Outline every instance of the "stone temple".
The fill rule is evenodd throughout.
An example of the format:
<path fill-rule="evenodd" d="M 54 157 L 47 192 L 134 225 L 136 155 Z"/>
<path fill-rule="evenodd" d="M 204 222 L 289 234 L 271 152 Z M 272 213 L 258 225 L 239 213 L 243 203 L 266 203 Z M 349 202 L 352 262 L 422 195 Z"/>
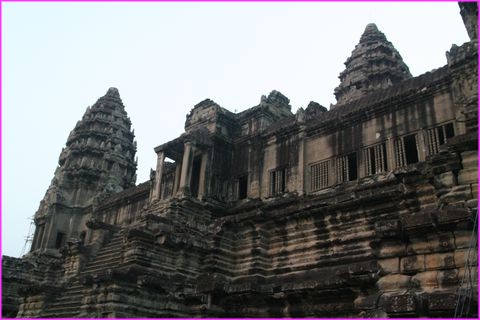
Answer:
<path fill-rule="evenodd" d="M 477 3 L 460 3 L 460 10 L 471 41 L 447 51 L 447 65 L 413 78 L 397 49 L 373 23 L 368 25 L 348 60 L 335 93 L 338 102 L 329 110 L 314 102 L 292 114 L 288 98 L 274 90 L 256 106 L 235 114 L 208 99 L 196 104 L 187 116 L 184 134 L 154 148 L 158 161 L 147 182 L 136 185 L 136 147 L 130 121 L 117 89 L 111 88 L 86 113 L 71 132 L 60 155 L 58 168 L 35 216 L 36 229 L 30 253 L 21 258 L 2 257 L 2 313 L 4 317 L 451 317 L 476 317 L 478 301 L 477 286 L 477 153 L 478 147 Z"/>

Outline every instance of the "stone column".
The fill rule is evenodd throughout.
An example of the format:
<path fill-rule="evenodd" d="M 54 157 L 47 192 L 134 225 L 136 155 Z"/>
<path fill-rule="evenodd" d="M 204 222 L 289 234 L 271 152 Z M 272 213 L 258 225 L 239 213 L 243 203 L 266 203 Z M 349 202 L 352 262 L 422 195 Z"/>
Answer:
<path fill-rule="evenodd" d="M 395 155 L 394 139 L 392 138 L 388 138 L 386 142 L 387 154 L 387 171 L 391 171 L 395 169 L 396 168 Z"/>
<path fill-rule="evenodd" d="M 206 187 L 205 189 L 206 183 L 206 172 L 208 160 L 209 156 L 208 157 L 208 152 L 204 152 L 202 155 L 201 164 L 200 170 L 199 181 L 198 197 L 200 200 L 205 193 L 206 189 Z"/>
<path fill-rule="evenodd" d="M 416 141 L 418 157 L 419 161 L 425 161 L 427 154 L 427 149 L 426 151 L 427 146 L 426 142 L 424 138 L 425 137 L 424 132 L 425 134 L 424 130 L 420 130 L 417 134 L 416 137 Z"/>
<path fill-rule="evenodd" d="M 184 145 L 184 150 L 182 164 L 180 179 L 178 195 L 182 195 L 186 196 L 190 194 L 190 184 L 192 168 L 193 150 L 193 146 L 191 142 L 187 141 Z"/>
<path fill-rule="evenodd" d="M 302 196 L 305 192 L 305 182 L 306 178 L 305 167 L 304 158 L 305 160 L 305 132 L 302 132 L 299 136 L 300 141 L 299 142 L 299 148 L 298 165 L 297 186 L 297 191 L 298 195 Z"/>
<path fill-rule="evenodd" d="M 160 199 L 161 193 L 161 186 L 163 171 L 165 156 L 164 151 L 160 151 L 157 155 L 157 164 L 154 189 L 152 200 L 156 200 Z"/>

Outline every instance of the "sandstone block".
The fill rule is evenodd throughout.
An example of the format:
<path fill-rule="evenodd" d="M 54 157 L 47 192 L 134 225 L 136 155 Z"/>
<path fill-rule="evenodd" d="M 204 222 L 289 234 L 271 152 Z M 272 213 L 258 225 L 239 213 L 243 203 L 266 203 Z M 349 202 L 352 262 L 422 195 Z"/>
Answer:
<path fill-rule="evenodd" d="M 383 242 L 382 243 L 378 251 L 378 256 L 384 258 L 390 257 L 401 256 L 406 254 L 406 245 L 400 241 L 396 242 L 390 241 Z"/>
<path fill-rule="evenodd" d="M 392 291 L 402 289 L 406 289 L 411 287 L 411 276 L 404 275 L 400 274 L 391 274 L 383 277 L 378 280 L 376 284 L 379 290 L 384 291 Z"/>
<path fill-rule="evenodd" d="M 429 253 L 433 251 L 433 247 L 437 247 L 438 245 L 438 239 L 431 239 L 431 241 L 428 241 L 426 236 L 422 235 L 418 236 L 411 236 L 410 239 L 407 249 L 408 254 L 420 254 Z"/>
<path fill-rule="evenodd" d="M 448 209 L 437 211 L 436 213 L 438 224 L 444 224 L 456 222 L 460 221 L 464 221 L 469 219 L 471 215 L 470 214 L 466 209 L 462 208 L 446 208 Z"/>
<path fill-rule="evenodd" d="M 459 273 L 457 269 L 450 269 L 448 270 L 444 270 L 438 271 L 437 277 L 438 283 L 441 287 L 454 287 L 454 288 L 458 287 L 460 278 L 458 276 Z"/>
<path fill-rule="evenodd" d="M 472 232 L 468 230 L 456 230 L 454 231 L 455 243 L 455 247 L 458 249 L 464 248 L 468 248 L 470 245 L 471 238 L 472 234 Z"/>
<path fill-rule="evenodd" d="M 354 305 L 356 309 L 361 310 L 371 310 L 376 308 L 377 307 L 377 303 L 381 294 L 377 293 L 372 295 L 366 296 L 361 296 L 354 300 Z"/>
<path fill-rule="evenodd" d="M 478 197 L 478 180 L 477 183 L 474 183 L 470 184 L 471 189 L 471 193 L 474 198 L 477 199 Z"/>
<path fill-rule="evenodd" d="M 469 208 L 476 209 L 478 206 L 478 199 L 476 198 L 468 200 L 465 202 L 465 206 Z M 477 193 L 473 193 L 471 194 L 475 194 Z"/>
<path fill-rule="evenodd" d="M 451 172 L 447 172 L 438 175 L 434 177 L 434 183 L 435 187 L 439 189 L 447 187 L 451 187 L 455 185 L 456 185 L 456 179 L 453 173 Z"/>
<path fill-rule="evenodd" d="M 465 266 L 467 261 L 467 256 L 469 265 L 477 265 L 478 263 L 478 256 L 476 252 L 474 251 L 470 251 L 470 253 L 468 249 L 465 249 L 461 250 L 456 250 L 454 254 L 455 265 L 458 269 Z"/>
<path fill-rule="evenodd" d="M 438 276 L 438 272 L 436 271 L 425 271 L 427 272 L 423 272 L 419 273 L 412 277 L 412 283 L 421 288 L 424 290 L 428 290 L 436 288 L 438 288 L 439 283 L 437 278 Z"/>
<path fill-rule="evenodd" d="M 461 153 L 462 162 L 463 168 L 472 167 L 476 168 L 478 163 L 478 152 L 476 151 L 466 151 Z"/>
<path fill-rule="evenodd" d="M 380 300 L 379 306 L 383 308 L 390 316 L 395 316 L 395 314 L 410 314 L 416 311 L 416 299 L 414 294 L 406 293 L 407 294 L 383 295 Z"/>
<path fill-rule="evenodd" d="M 421 212 L 416 212 L 412 214 L 407 214 L 403 216 L 402 220 L 404 228 L 408 230 L 409 229 L 413 229 L 425 227 L 432 227 L 433 225 L 433 219 L 432 219 L 430 211 L 419 211 Z"/>
<path fill-rule="evenodd" d="M 464 184 L 477 183 L 478 181 L 478 170 L 475 168 L 467 168 L 469 169 L 464 169 L 459 172 L 458 177 L 458 182 L 460 185 Z"/>
<path fill-rule="evenodd" d="M 400 264 L 401 268 L 401 272 L 408 273 L 414 273 L 425 270 L 425 259 L 424 255 L 413 255 L 415 256 L 410 256 L 402 258 L 401 257 L 401 262 Z"/>
<path fill-rule="evenodd" d="M 452 268 L 455 267 L 455 263 L 454 256 L 452 253 L 448 253 L 440 254 L 442 253 L 438 253 L 434 254 L 429 254 L 425 256 L 425 265 L 427 270 L 446 269 Z"/>
<path fill-rule="evenodd" d="M 446 293 L 440 292 L 442 293 L 432 293 L 427 295 L 428 307 L 429 311 L 446 310 L 454 310 L 455 308 L 456 301 L 456 297 L 454 293 Z"/>
<path fill-rule="evenodd" d="M 458 271 L 458 278 L 461 279 L 466 278 L 468 284 L 471 280 L 472 283 L 478 283 L 478 272 L 476 272 L 476 268 L 474 267 L 472 268 L 459 268 Z"/>
<path fill-rule="evenodd" d="M 400 270 L 400 259 L 398 258 L 391 258 L 387 259 L 383 259 L 378 261 L 378 262 L 383 273 L 387 273 L 385 274 L 392 273 L 398 273 Z"/>

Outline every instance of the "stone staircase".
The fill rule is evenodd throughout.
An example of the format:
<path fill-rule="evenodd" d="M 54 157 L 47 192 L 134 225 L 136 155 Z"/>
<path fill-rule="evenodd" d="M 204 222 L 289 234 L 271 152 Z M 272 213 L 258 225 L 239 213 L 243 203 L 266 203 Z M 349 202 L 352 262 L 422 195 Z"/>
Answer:
<path fill-rule="evenodd" d="M 122 246 L 123 244 L 123 234 L 121 231 L 117 231 L 106 245 L 105 245 L 100 249 L 95 258 L 87 263 L 86 267 L 82 270 L 81 274 L 85 275 L 90 274 L 101 271 L 105 271 L 112 268 L 117 266 L 121 263 L 123 250 Z"/>
<path fill-rule="evenodd" d="M 44 311 L 41 316 L 43 318 L 63 318 L 74 317 L 78 316 L 79 311 L 82 304 L 83 296 L 83 285 L 76 278 L 73 282 L 68 285 L 63 293 L 59 293 L 56 300 L 47 307 Z"/>
<path fill-rule="evenodd" d="M 110 241 L 101 248 L 94 259 L 88 262 L 84 269 L 81 271 L 79 276 L 75 277 L 71 283 L 67 284 L 63 292 L 59 293 L 55 301 L 52 302 L 44 311 L 41 316 L 43 318 L 65 318 L 78 317 L 83 302 L 84 294 L 84 286 L 79 282 L 80 277 L 113 268 L 117 266 L 121 263 L 122 257 L 123 234 L 121 231 L 117 231 L 110 240 Z"/>

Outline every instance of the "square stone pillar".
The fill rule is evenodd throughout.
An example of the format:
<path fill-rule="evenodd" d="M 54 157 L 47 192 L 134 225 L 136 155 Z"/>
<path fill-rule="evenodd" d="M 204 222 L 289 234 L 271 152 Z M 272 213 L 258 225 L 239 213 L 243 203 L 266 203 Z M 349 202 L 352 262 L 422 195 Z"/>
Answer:
<path fill-rule="evenodd" d="M 177 195 L 182 196 L 186 196 L 190 195 L 190 183 L 191 179 L 192 167 L 194 148 L 191 142 L 187 141 L 184 145 L 184 150 L 182 163 L 180 179 L 179 188 Z"/>
<path fill-rule="evenodd" d="M 160 199 L 161 193 L 161 186 L 163 171 L 165 156 L 164 151 L 161 151 L 157 153 L 157 164 L 156 171 L 154 188 L 152 200 L 156 200 Z"/>
<path fill-rule="evenodd" d="M 201 166 L 200 170 L 199 181 L 198 198 L 200 199 L 205 195 L 206 191 L 206 173 L 209 156 L 208 152 L 204 152 L 202 155 L 201 162 Z"/>

